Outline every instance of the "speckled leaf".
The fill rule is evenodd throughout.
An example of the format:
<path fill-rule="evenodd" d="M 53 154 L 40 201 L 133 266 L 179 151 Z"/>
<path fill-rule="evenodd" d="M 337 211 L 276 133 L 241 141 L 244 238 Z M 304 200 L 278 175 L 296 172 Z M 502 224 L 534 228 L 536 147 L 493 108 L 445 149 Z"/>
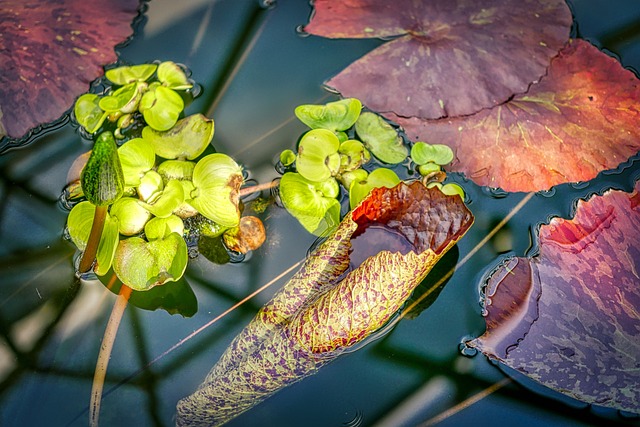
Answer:
<path fill-rule="evenodd" d="M 263 400 L 280 389 L 312 373 L 384 325 L 404 303 L 439 258 L 458 241 L 471 225 L 474 219 L 459 197 L 447 197 L 436 189 L 428 189 L 418 182 L 409 185 L 402 183 L 392 189 L 375 189 L 368 198 L 347 216 L 333 234 L 319 246 L 287 284 L 263 307 L 254 319 L 236 338 L 195 393 L 179 402 L 177 424 L 181 426 L 220 425 Z"/>
<path fill-rule="evenodd" d="M 584 202 L 579 202 L 574 220 L 555 218 L 547 225 L 542 226 L 539 233 L 539 254 L 532 258 L 512 258 L 505 261 L 488 279 L 486 293 L 491 302 L 487 307 L 487 332 L 470 343 L 491 358 L 496 359 L 550 388 L 586 402 L 640 414 L 640 313 L 640 276 L 640 181 L 632 194 L 613 190 Z"/>
<path fill-rule="evenodd" d="M 103 74 L 103 66 L 116 61 L 114 46 L 126 40 L 133 32 L 131 25 L 133 18 L 137 16 L 140 2 L 136 0 L 116 0 L 107 2 L 95 0 L 50 0 L 40 1 L 5 0 L 0 9 L 0 137 L 5 135 L 17 139 L 26 136 L 31 129 L 57 119 L 72 106 L 75 98 L 88 90 L 91 82 Z"/>
<path fill-rule="evenodd" d="M 544 190 L 559 183 L 591 180 L 601 171 L 614 168 L 640 149 L 640 82 L 631 71 L 624 69 L 617 60 L 608 56 L 584 40 L 574 40 L 553 61 L 547 75 L 524 95 L 518 95 L 505 104 L 464 118 L 435 120 L 409 119 L 390 117 L 404 127 L 409 138 L 450 145 L 456 153 L 457 160 L 446 168 L 463 172 L 480 185 L 503 188 L 508 191 L 533 191 Z"/>
<path fill-rule="evenodd" d="M 567 41 L 572 21 L 572 16 L 564 0 L 434 0 L 430 1 L 400 0 L 391 2 L 384 0 L 315 0 L 315 12 L 305 30 L 309 33 L 326 37 L 343 38 L 397 37 L 392 41 L 384 44 L 352 64 L 327 83 L 346 97 L 357 97 L 370 109 L 380 112 L 394 112 L 400 116 L 411 117 L 436 118 L 471 114 L 506 101 L 514 94 L 525 92 L 530 84 L 545 74 L 549 61 Z"/>

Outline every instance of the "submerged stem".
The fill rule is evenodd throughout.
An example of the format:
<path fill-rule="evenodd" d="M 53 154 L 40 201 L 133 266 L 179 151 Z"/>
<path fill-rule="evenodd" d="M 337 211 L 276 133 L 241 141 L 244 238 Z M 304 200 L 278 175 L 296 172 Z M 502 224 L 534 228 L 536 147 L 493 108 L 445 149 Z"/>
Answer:
<path fill-rule="evenodd" d="M 79 273 L 85 273 L 90 269 L 96 257 L 97 252 L 105 221 L 108 208 L 106 204 L 105 206 L 96 206 L 93 223 L 85 250 L 83 253 L 79 266 Z"/>
<path fill-rule="evenodd" d="M 90 403 L 90 427 L 97 427 L 98 423 L 103 389 L 108 365 L 116 335 L 125 309 L 132 291 L 131 288 L 123 284 L 118 295 L 107 324 L 98 357 L 95 370 L 92 387 Z"/>

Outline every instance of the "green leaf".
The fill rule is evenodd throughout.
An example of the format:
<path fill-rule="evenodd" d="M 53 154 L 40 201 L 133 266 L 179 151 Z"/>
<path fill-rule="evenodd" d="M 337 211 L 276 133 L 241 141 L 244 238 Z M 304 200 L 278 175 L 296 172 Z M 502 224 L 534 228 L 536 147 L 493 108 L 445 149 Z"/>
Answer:
<path fill-rule="evenodd" d="M 176 90 L 184 90 L 189 89 L 193 86 L 189 81 L 185 73 L 176 63 L 169 61 L 165 61 L 158 66 L 157 73 L 158 79 L 166 87 Z"/>
<path fill-rule="evenodd" d="M 151 143 L 157 155 L 166 159 L 172 159 L 185 158 L 189 160 L 193 160 L 202 154 L 212 140 L 214 133 L 214 122 L 201 114 L 194 114 L 178 121 L 175 126 L 167 131 L 158 131 L 151 127 L 145 127 L 142 132 L 142 137 Z"/>
<path fill-rule="evenodd" d="M 147 222 L 144 228 L 145 235 L 148 241 L 165 238 L 172 233 L 176 233 L 180 235 L 184 235 L 184 224 L 181 218 L 175 215 L 171 215 L 165 218 L 154 218 Z"/>
<path fill-rule="evenodd" d="M 159 131 L 166 131 L 172 128 L 176 123 L 180 114 L 184 108 L 184 102 L 180 95 L 173 90 L 163 86 L 159 86 L 152 90 L 148 90 L 142 97 L 139 104 L 139 109 L 142 113 L 146 123 L 153 129 Z"/>
<path fill-rule="evenodd" d="M 143 82 L 149 79 L 155 72 L 157 68 L 157 64 L 139 64 L 141 65 L 128 66 L 124 66 L 108 70 L 105 73 L 106 78 L 117 85 L 124 85 L 135 82 Z"/>
<path fill-rule="evenodd" d="M 178 180 L 191 180 L 196 163 L 191 161 L 179 160 L 168 160 L 163 162 L 158 166 L 157 171 L 163 178 L 165 182 L 173 179 Z"/>
<path fill-rule="evenodd" d="M 147 141 L 141 138 L 136 138 L 128 141 L 118 148 L 118 153 L 123 171 L 125 184 L 127 186 L 138 186 L 143 175 L 154 167 L 156 158 L 152 145 Z"/>
<path fill-rule="evenodd" d="M 296 160 L 296 155 L 292 150 L 288 149 L 282 151 L 279 157 L 279 159 L 283 166 L 287 167 L 288 166 L 292 165 Z"/>
<path fill-rule="evenodd" d="M 433 172 L 436 172 L 441 170 L 440 166 L 434 163 L 430 162 L 424 164 L 422 164 L 418 166 L 418 170 L 421 175 L 425 176 Z"/>
<path fill-rule="evenodd" d="M 304 134 L 299 144 L 296 165 L 297 171 L 304 177 L 309 180 L 319 182 L 323 181 L 337 174 L 340 168 L 340 158 L 338 151 L 340 144 L 338 139 L 334 133 L 325 129 L 314 129 Z"/>
<path fill-rule="evenodd" d="M 446 195 L 458 195 L 462 198 L 463 202 L 465 198 L 465 193 L 463 189 L 458 184 L 452 183 L 446 183 L 448 184 L 444 184 L 441 188 L 441 191 Z"/>
<path fill-rule="evenodd" d="M 128 236 L 135 235 L 141 233 L 144 228 L 146 223 L 151 219 L 151 213 L 141 205 L 142 202 L 135 198 L 129 197 L 122 197 L 113 204 L 110 209 L 110 213 L 112 217 L 117 219 L 119 233 Z"/>
<path fill-rule="evenodd" d="M 221 153 L 216 153 L 204 157 L 197 163 L 194 169 L 192 182 L 195 187 L 191 195 L 191 199 L 187 200 L 199 213 L 222 226 L 227 227 L 234 227 L 239 223 L 240 213 L 238 206 L 239 198 L 239 190 L 243 182 L 242 169 L 231 157 Z"/>
<path fill-rule="evenodd" d="M 341 143 L 339 149 L 341 164 L 340 171 L 342 172 L 355 170 L 359 168 L 370 160 L 370 154 L 362 142 L 355 140 L 348 140 Z"/>
<path fill-rule="evenodd" d="M 353 181 L 349 190 L 350 204 L 350 208 L 353 209 L 375 188 L 385 187 L 388 188 L 393 188 L 401 181 L 393 170 L 385 168 L 379 168 L 371 172 L 365 181 Z"/>
<path fill-rule="evenodd" d="M 353 171 L 348 171 L 341 174 L 339 178 L 343 186 L 348 190 L 351 186 L 352 182 L 357 181 L 366 181 L 368 174 L 367 170 L 361 169 L 357 169 Z"/>
<path fill-rule="evenodd" d="M 298 173 L 288 172 L 283 175 L 280 181 L 280 198 L 284 206 L 291 215 L 295 217 L 306 230 L 316 235 L 324 235 L 334 229 L 338 224 L 340 220 L 340 203 L 334 198 L 326 197 L 323 193 L 321 188 L 322 184 L 308 180 Z"/>
<path fill-rule="evenodd" d="M 138 237 L 133 237 L 120 241 L 116 250 L 113 267 L 119 279 L 134 290 L 144 291 L 171 281 L 177 281 L 182 277 L 187 266 L 188 256 L 187 246 L 182 236 L 176 233 L 172 233 L 165 238 L 153 240 L 148 242 Z"/>
<path fill-rule="evenodd" d="M 164 182 L 161 175 L 155 171 L 150 170 L 141 178 L 140 183 L 137 189 L 137 192 L 141 200 L 148 203 L 154 203 L 160 196 L 164 188 Z"/>
<path fill-rule="evenodd" d="M 414 162 L 419 165 L 423 165 L 429 163 L 434 163 L 441 166 L 449 163 L 454 159 L 454 154 L 450 147 L 442 144 L 428 144 L 419 140 L 411 147 L 411 157 Z"/>
<path fill-rule="evenodd" d="M 91 134 L 95 133 L 102 125 L 108 114 L 100 108 L 99 104 L 100 98 L 97 94 L 84 94 L 77 99 L 74 108 L 74 114 L 77 122 Z"/>
<path fill-rule="evenodd" d="M 361 102 L 357 99 L 353 98 L 349 98 L 338 101 L 328 103 L 324 105 L 300 105 L 295 110 L 295 114 L 297 118 L 312 129 L 327 129 L 333 132 L 339 131 L 343 131 L 351 127 L 359 117 L 362 106 Z"/>
<path fill-rule="evenodd" d="M 118 89 L 111 94 L 103 97 L 99 100 L 99 107 L 103 110 L 109 113 L 119 111 L 125 114 L 133 113 L 138 110 L 138 105 L 141 99 L 143 90 L 148 86 L 146 84 L 136 83 L 131 83 Z"/>
<path fill-rule="evenodd" d="M 190 317 L 197 313 L 198 307 L 197 298 L 190 286 L 185 277 L 183 276 L 178 281 L 165 283 L 163 286 L 157 286 L 148 290 L 140 291 L 132 290 L 129 300 L 129 304 L 145 310 L 154 311 L 158 309 L 162 309 L 172 315 L 179 314 L 184 317 Z M 118 295 L 122 285 L 122 281 L 118 279 L 112 269 L 105 275 L 99 278 L 102 283 L 114 294 Z M 115 282 L 111 277 L 116 276 Z"/>
<path fill-rule="evenodd" d="M 97 138 L 90 156 L 81 174 L 81 184 L 84 195 L 90 202 L 97 206 L 103 206 L 111 204 L 122 196 L 124 189 L 124 179 L 123 172 L 113 134 L 110 132 L 103 132 Z"/>
<path fill-rule="evenodd" d="M 96 209 L 95 205 L 88 201 L 83 201 L 75 206 L 70 212 L 67 221 L 67 226 L 70 238 L 79 250 L 83 251 L 88 241 Z M 103 275 L 110 269 L 116 248 L 119 239 L 117 222 L 107 213 L 103 230 L 96 255 L 96 266 L 94 270 L 96 274 Z"/>
<path fill-rule="evenodd" d="M 146 209 L 152 213 L 157 217 L 162 218 L 168 217 L 184 202 L 185 198 L 183 187 L 180 181 L 175 180 L 168 181 L 159 197 L 154 200 L 153 203 L 146 203 L 141 201 L 140 204 Z"/>
<path fill-rule="evenodd" d="M 397 131 L 381 117 L 376 114 L 369 112 L 365 112 L 360 115 L 355 125 L 356 131 L 361 140 L 374 156 L 385 163 L 394 164 L 398 164 L 405 160 L 408 155 L 408 148 L 404 145 L 402 137 L 398 135 Z"/>

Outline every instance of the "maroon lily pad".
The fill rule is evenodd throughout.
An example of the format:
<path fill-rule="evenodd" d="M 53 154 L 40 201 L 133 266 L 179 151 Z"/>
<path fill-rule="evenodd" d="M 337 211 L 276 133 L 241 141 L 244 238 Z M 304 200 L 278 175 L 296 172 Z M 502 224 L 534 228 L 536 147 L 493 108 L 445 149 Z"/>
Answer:
<path fill-rule="evenodd" d="M 365 339 L 389 321 L 440 258 L 462 237 L 473 223 L 473 216 L 459 196 L 446 196 L 436 188 L 428 189 L 418 181 L 410 185 L 402 183 L 393 188 L 375 188 L 362 203 L 347 215 L 329 238 L 319 245 L 289 282 L 263 307 L 249 325 L 238 335 L 213 368 L 203 383 L 195 392 L 178 403 L 177 426 L 221 425 L 257 404 L 282 388 L 312 374 L 350 348 Z"/>
<path fill-rule="evenodd" d="M 458 158 L 447 169 L 462 172 L 479 184 L 511 191 L 540 191 L 561 183 L 591 180 L 601 171 L 614 168 L 638 151 L 640 147 L 640 82 L 632 72 L 623 68 L 619 62 L 583 40 L 573 40 L 552 62 L 547 75 L 525 94 L 518 95 L 505 104 L 465 117 L 437 120 L 409 119 L 387 115 L 402 126 L 410 139 L 450 145 Z"/>
<path fill-rule="evenodd" d="M 24 138 L 34 127 L 57 120 L 71 107 L 76 97 L 88 90 L 91 82 L 103 74 L 103 66 L 116 61 L 114 46 L 126 40 L 132 33 L 131 22 L 138 15 L 139 0 L 58 0 L 37 1 L 8 0 L 3 2 L 0 11 L 0 138 L 6 135 L 13 139 Z"/>
<path fill-rule="evenodd" d="M 311 34 L 335 38 L 398 37 L 392 41 L 384 44 L 352 64 L 328 82 L 328 86 L 337 90 L 344 96 L 358 98 L 370 109 L 380 112 L 393 112 L 400 116 L 433 119 L 471 114 L 506 101 L 515 94 L 525 92 L 531 83 L 540 79 L 545 73 L 550 61 L 568 40 L 572 17 L 564 0 L 480 0 L 474 1 L 452 0 L 434 0 L 430 1 L 398 0 L 391 2 L 384 0 L 315 0 L 315 12 L 305 30 Z"/>
<path fill-rule="evenodd" d="M 586 202 L 580 200 L 573 220 L 555 218 L 539 232 L 539 255 L 531 258 L 512 258 L 503 263 L 491 276 L 486 286 L 487 312 L 485 334 L 469 343 L 491 358 L 501 362 L 550 388 L 585 402 L 640 414 L 640 233 L 640 181 L 632 194 L 611 190 L 603 196 L 595 196 Z"/>

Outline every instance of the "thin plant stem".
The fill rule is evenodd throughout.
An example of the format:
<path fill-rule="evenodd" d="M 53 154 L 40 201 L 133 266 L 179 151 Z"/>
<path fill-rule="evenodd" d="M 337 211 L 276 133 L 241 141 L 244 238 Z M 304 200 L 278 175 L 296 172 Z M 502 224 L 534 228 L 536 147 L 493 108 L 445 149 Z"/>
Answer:
<path fill-rule="evenodd" d="M 132 291 L 129 287 L 123 284 L 111 312 L 104 335 L 97 361 L 93 380 L 90 403 L 90 427 L 98 427 L 99 416 L 102 396 L 107 369 L 117 332 L 126 307 Z"/>
<path fill-rule="evenodd" d="M 278 185 L 278 184 L 277 180 L 273 182 L 265 183 L 247 187 L 243 188 L 239 191 L 239 196 L 242 197 L 261 191 L 269 189 L 274 187 Z"/>
<path fill-rule="evenodd" d="M 96 206 L 93 223 L 85 250 L 83 253 L 79 266 L 79 273 L 84 273 L 89 271 L 95 260 L 106 217 L 108 208 L 108 206 Z"/>

